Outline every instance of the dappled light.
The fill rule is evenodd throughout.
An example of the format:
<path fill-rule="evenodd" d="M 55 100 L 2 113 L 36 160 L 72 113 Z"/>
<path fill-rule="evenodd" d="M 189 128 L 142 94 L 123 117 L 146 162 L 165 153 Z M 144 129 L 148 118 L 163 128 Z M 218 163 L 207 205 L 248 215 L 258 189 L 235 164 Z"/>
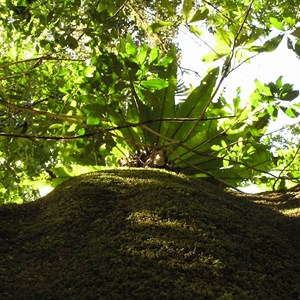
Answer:
<path fill-rule="evenodd" d="M 298 62 L 300 55 L 300 29 L 299 0 L 213 0 L 103 0 L 95 1 L 73 0 L 7 0 L 0 3 L 0 300 L 33 299 L 107 300 L 158 299 L 167 300 L 300 299 L 300 201 L 300 146 L 300 102 L 298 82 L 278 72 L 269 80 L 263 76 L 234 79 L 240 69 L 246 74 L 250 64 L 258 57 L 274 57 L 273 62 L 289 69 L 284 56 L 289 56 Z M 179 41 L 182 34 L 188 34 L 201 51 L 186 52 Z M 251 186 L 265 192 L 253 194 L 241 193 Z M 188 55 L 193 64 L 190 68 L 184 65 Z M 273 123 L 281 123 L 274 130 L 270 129 Z M 286 49 L 282 56 L 275 49 Z"/>
<path fill-rule="evenodd" d="M 222 191 L 217 186 L 202 179 L 195 179 L 160 170 L 150 169 L 115 170 L 111 169 L 74 178 L 64 183 L 46 197 L 21 206 L 12 204 L 0 208 L 1 263 L 0 274 L 0 293 L 5 299 L 32 298 L 83 299 L 124 299 L 147 298 L 150 292 L 153 299 L 220 299 L 225 297 L 273 299 L 297 299 L 299 292 L 299 282 L 296 277 L 299 272 L 299 217 L 283 215 L 277 208 L 280 202 L 288 205 L 290 199 L 282 192 L 280 201 L 277 194 L 248 195 Z"/>

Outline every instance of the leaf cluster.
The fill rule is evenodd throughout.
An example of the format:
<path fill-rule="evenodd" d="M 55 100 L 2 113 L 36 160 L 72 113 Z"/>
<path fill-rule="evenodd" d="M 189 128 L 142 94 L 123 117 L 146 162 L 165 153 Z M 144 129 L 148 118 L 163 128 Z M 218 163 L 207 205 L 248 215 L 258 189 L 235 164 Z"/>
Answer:
<path fill-rule="evenodd" d="M 161 150 L 166 156 L 164 164 L 185 173 L 200 177 L 212 177 L 235 188 L 249 181 L 259 181 L 262 173 L 274 183 L 278 178 L 270 171 L 278 167 L 271 140 L 266 134 L 268 122 L 277 118 L 279 111 L 293 118 L 299 115 L 299 105 L 294 102 L 298 95 L 291 85 L 286 83 L 280 78 L 274 83 L 256 83 L 256 89 L 249 99 L 250 105 L 244 105 L 238 88 L 236 97 L 231 100 L 225 99 L 222 93 L 222 86 L 230 73 L 259 53 L 274 51 L 288 34 L 288 47 L 299 55 L 299 38 L 296 15 L 292 14 L 288 17 L 283 9 L 279 14 L 270 8 L 263 14 L 259 9 L 265 7 L 266 3 L 221 1 L 215 3 L 186 0 L 180 6 L 180 1 L 162 0 L 149 1 L 146 6 L 143 1 L 99 1 L 93 2 L 74 0 L 57 1 L 53 3 L 40 1 L 7 1 L 5 5 L 1 5 L 1 41 L 0 80 L 0 196 L 6 201 L 26 200 L 36 196 L 38 186 L 46 183 L 53 186 L 78 173 L 104 166 L 116 166 L 120 159 L 136 157 L 136 153 L 154 154 Z M 179 82 L 180 50 L 172 41 L 181 26 L 187 26 L 196 37 L 201 38 L 203 25 L 215 36 L 216 44 L 204 58 L 208 65 L 206 73 L 195 88 L 187 89 Z M 267 36 L 273 27 L 282 32 L 273 38 Z M 287 11 L 291 10 L 290 2 L 282 2 Z"/>

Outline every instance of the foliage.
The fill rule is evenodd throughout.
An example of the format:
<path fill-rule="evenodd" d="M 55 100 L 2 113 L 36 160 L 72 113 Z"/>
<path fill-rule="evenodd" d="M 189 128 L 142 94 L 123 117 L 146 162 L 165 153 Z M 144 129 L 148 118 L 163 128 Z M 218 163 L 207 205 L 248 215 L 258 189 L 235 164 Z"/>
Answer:
<path fill-rule="evenodd" d="M 299 115 L 299 105 L 293 101 L 298 95 L 291 85 L 279 78 L 275 83 L 256 82 L 256 89 L 250 97 L 248 106 L 240 97 L 240 89 L 234 99 L 225 99 L 221 91 L 226 78 L 236 69 L 256 55 L 275 50 L 285 37 L 288 42 L 288 46 L 296 55 L 300 55 L 299 16 L 295 14 L 293 1 L 237 1 L 198 2 L 190 0 L 181 1 L 169 0 L 137 1 L 99 1 L 61 0 L 54 3 L 29 0 L 17 1 L 7 0 L 0 5 L 1 14 L 0 109 L 0 197 L 5 201 L 27 200 L 37 195 L 37 185 L 46 184 L 54 186 L 80 171 L 80 166 L 93 170 L 102 166 L 131 165 L 135 160 L 142 166 L 164 167 L 200 177 L 208 176 L 235 187 L 250 181 L 260 183 L 263 177 L 267 179 L 270 187 L 282 180 L 292 180 L 298 178 L 283 165 L 285 153 L 275 151 L 272 139 L 266 133 L 268 122 L 277 118 L 280 111 L 293 119 Z M 198 38 L 205 27 L 215 36 L 216 44 L 203 59 L 208 65 L 207 73 L 196 88 L 187 91 L 179 82 L 180 50 L 173 42 L 180 26 L 185 26 Z M 177 93 L 180 88 L 185 98 L 178 102 Z M 279 176 L 273 170 L 281 171 Z"/>

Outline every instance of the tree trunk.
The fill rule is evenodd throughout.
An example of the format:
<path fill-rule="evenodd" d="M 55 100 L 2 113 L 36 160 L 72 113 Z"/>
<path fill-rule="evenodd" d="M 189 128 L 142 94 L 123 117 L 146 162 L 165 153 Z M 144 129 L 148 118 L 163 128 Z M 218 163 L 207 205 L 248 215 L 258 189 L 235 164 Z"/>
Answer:
<path fill-rule="evenodd" d="M 121 169 L 87 174 L 69 180 L 45 197 L 33 202 L 21 205 L 12 204 L 0 207 L 0 299 L 284 299 L 299 299 L 300 295 L 300 237 L 298 191 L 249 195 L 222 190 L 205 180 L 195 179 L 155 169 Z"/>

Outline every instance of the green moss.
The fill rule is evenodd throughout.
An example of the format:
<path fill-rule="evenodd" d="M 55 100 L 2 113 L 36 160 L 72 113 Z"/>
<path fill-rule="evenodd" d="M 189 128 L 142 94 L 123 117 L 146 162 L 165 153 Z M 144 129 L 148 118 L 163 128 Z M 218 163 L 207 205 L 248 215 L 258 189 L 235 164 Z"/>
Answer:
<path fill-rule="evenodd" d="M 158 170 L 125 169 L 121 170 L 110 170 L 88 174 L 67 181 L 47 196 L 34 202 L 21 205 L 10 205 L 0 208 L 0 299 L 297 299 L 300 295 L 299 273 L 300 269 L 299 218 L 292 218 L 282 214 L 269 195 L 251 196 L 240 195 L 222 191 L 211 183 Z"/>

